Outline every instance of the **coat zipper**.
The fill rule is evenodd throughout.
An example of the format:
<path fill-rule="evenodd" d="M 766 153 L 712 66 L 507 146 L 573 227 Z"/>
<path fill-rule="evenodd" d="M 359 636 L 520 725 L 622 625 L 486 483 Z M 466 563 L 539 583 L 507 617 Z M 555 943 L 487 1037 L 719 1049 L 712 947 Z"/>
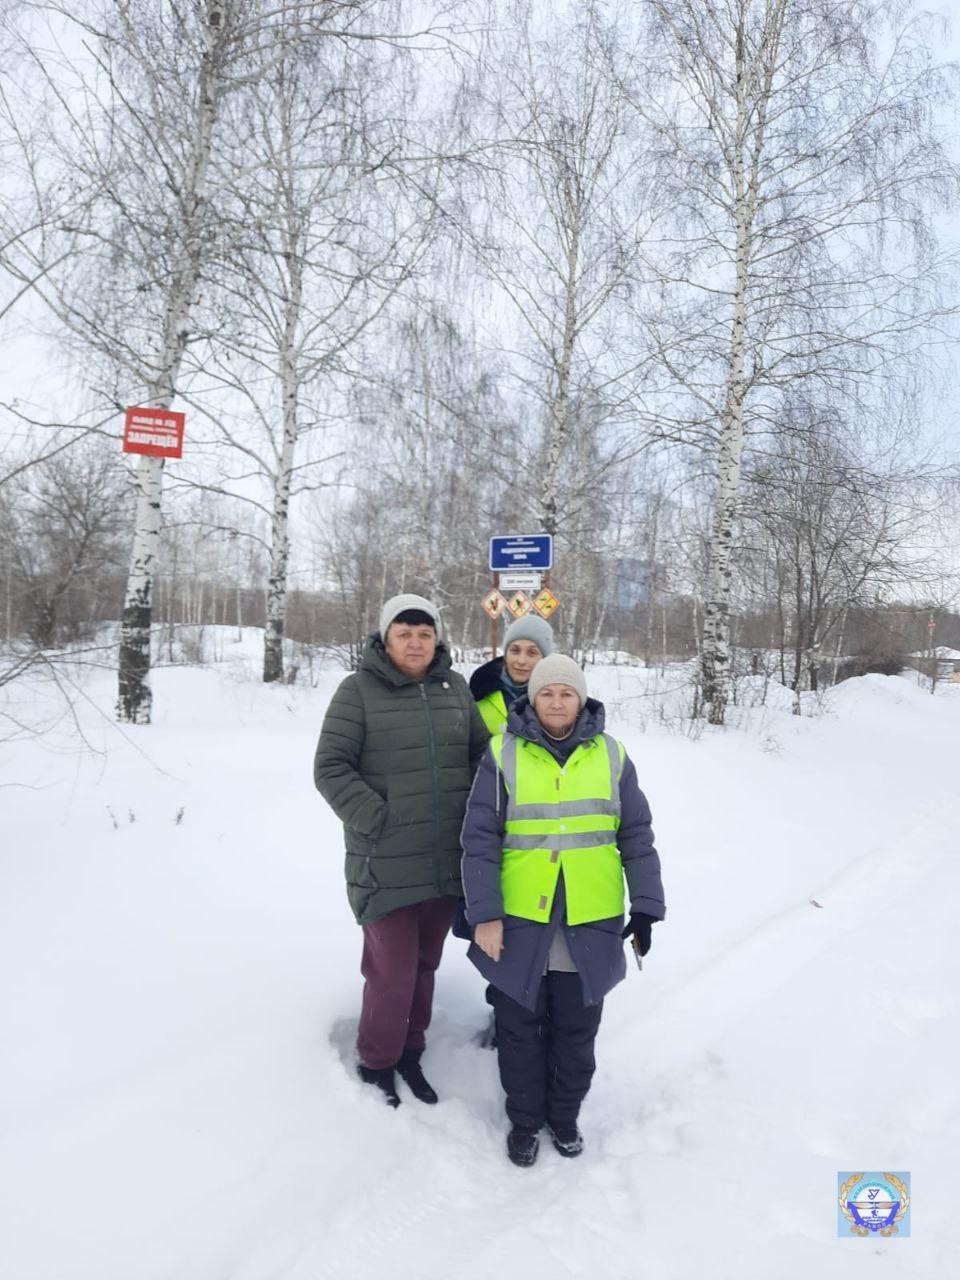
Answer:
<path fill-rule="evenodd" d="M 439 783 L 437 771 L 435 739 L 425 683 L 420 683 L 419 686 L 427 724 L 431 761 L 431 775 L 434 800 L 433 812 L 434 824 L 434 834 L 435 870 L 439 873 L 439 863 L 435 860 L 439 858 L 440 838 L 439 811 Z M 439 890 L 443 887 L 439 882 L 439 874 L 436 875 L 437 882 L 436 886 Z"/>

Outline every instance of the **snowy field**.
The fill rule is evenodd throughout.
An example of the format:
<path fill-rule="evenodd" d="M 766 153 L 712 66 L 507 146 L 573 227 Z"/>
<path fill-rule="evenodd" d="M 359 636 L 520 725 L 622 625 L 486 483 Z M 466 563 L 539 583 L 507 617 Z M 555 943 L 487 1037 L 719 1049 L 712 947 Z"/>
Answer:
<path fill-rule="evenodd" d="M 481 981 L 451 939 L 438 978 L 434 1028 L 424 1065 L 442 1100 L 430 1109 L 409 1098 L 393 1113 L 357 1084 L 348 1065 L 360 994 L 359 935 L 344 900 L 341 829 L 312 786 L 311 757 L 326 703 L 342 672 L 330 668 L 316 689 L 259 686 L 249 675 L 253 636 L 216 667 L 157 669 L 154 726 L 121 731 L 111 723 L 112 673 L 88 675 L 74 707 L 86 744 L 45 685 L 17 686 L 20 716 L 56 722 L 47 734 L 0 743 L 0 1124 L 0 1276 L 5 1280 L 496 1280 L 585 1277 L 619 1280 L 856 1280 L 860 1277 L 948 1277 L 960 1273 L 953 1176 L 960 1129 L 956 1066 L 960 1057 L 960 687 L 941 686 L 934 698 L 903 677 L 850 680 L 827 696 L 821 717 L 797 719 L 779 707 L 747 712 L 739 728 L 692 738 L 643 718 L 645 672 L 615 666 L 590 670 L 591 690 L 606 700 L 652 804 L 670 912 L 641 974 L 634 968 L 608 1001 L 598 1042 L 599 1069 L 581 1120 L 588 1146 L 581 1160 L 562 1161 L 547 1143 L 534 1170 L 508 1164 L 495 1056 L 472 1043 L 487 1017 Z M 837 1170 L 911 1171 L 914 1231 L 910 1239 L 837 1239 Z"/>

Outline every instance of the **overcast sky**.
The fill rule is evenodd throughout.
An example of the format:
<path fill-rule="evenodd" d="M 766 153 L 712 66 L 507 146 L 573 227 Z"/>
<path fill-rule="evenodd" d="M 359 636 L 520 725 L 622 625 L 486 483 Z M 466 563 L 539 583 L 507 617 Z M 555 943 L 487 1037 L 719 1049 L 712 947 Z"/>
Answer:
<path fill-rule="evenodd" d="M 55 346 L 37 335 L 51 322 L 36 301 L 25 299 L 0 325 L 0 405 L 16 403 L 43 419 L 73 421 L 86 405 L 82 377 Z M 944 350 L 930 379 L 926 422 L 917 425 L 944 460 L 960 462 L 960 388 L 955 373 L 960 353 Z M 944 61 L 960 63 L 960 0 L 950 0 L 940 10 L 950 22 L 941 51 Z M 960 256 L 960 209 L 956 215 L 937 218 L 938 232 L 945 247 L 951 245 Z M 960 161 L 960 101 L 954 114 L 944 125 L 951 136 L 953 152 Z M 1 409 L 4 444 L 23 430 L 9 414 Z M 10 297 L 9 283 L 0 279 L 0 306 Z"/>

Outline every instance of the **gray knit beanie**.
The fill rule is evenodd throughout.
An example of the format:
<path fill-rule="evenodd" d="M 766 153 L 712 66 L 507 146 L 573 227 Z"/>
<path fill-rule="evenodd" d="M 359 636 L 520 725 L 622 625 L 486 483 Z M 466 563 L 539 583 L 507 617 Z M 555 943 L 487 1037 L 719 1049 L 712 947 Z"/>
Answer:
<path fill-rule="evenodd" d="M 549 656 L 553 652 L 554 642 L 552 629 L 547 621 L 533 613 L 515 620 L 507 627 L 503 639 L 503 645 L 504 651 L 512 641 L 525 639 L 530 641 L 536 645 L 544 657 Z"/>
<path fill-rule="evenodd" d="M 385 602 L 382 608 L 380 618 L 380 637 L 385 642 L 388 628 L 398 615 L 409 610 L 414 610 L 422 612 L 430 616 L 433 620 L 433 625 L 439 637 L 440 631 L 440 622 L 438 610 L 430 601 L 421 596 L 407 593 L 394 596 Z"/>
<path fill-rule="evenodd" d="M 540 661 L 533 669 L 527 687 L 527 693 L 530 703 L 533 704 L 539 692 L 545 687 L 552 684 L 563 684 L 571 686 L 578 693 L 581 709 L 587 698 L 587 688 L 585 675 L 578 663 L 567 655 L 554 653 Z"/>

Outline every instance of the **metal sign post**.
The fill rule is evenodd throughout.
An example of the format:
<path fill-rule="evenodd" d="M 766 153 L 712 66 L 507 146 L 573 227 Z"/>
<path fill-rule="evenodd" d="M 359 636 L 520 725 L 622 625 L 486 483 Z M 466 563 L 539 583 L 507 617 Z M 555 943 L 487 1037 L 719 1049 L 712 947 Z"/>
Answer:
<path fill-rule="evenodd" d="M 498 624 L 498 620 L 503 607 L 496 613 L 491 615 L 491 660 L 497 656 Z M 493 574 L 493 588 L 499 593 L 499 573 Z"/>
<path fill-rule="evenodd" d="M 491 641 L 492 657 L 496 657 L 497 639 L 497 622 L 508 605 L 498 588 L 498 581 L 499 575 L 494 574 L 494 587 L 480 603 L 491 619 Z"/>
<path fill-rule="evenodd" d="M 559 605 L 559 600 L 548 588 L 553 559 L 553 537 L 548 534 L 500 535 L 491 537 L 489 547 L 489 566 L 493 574 L 493 588 L 481 603 L 491 619 L 491 658 L 497 657 L 497 621 L 508 610 L 516 619 L 525 616 L 533 610 L 545 619 L 549 618 Z"/>

